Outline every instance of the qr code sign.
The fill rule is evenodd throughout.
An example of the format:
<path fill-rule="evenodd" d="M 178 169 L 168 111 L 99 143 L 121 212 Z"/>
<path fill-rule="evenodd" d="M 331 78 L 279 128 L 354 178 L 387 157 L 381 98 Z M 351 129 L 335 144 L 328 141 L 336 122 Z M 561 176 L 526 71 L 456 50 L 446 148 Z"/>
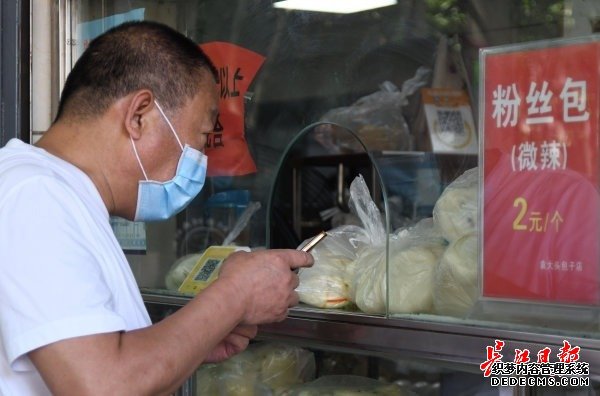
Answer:
<path fill-rule="evenodd" d="M 464 126 L 464 122 L 461 111 L 456 110 L 437 110 L 437 116 L 441 132 L 452 132 L 458 135 L 465 135 L 466 133 Z"/>
<path fill-rule="evenodd" d="M 223 260 L 215 259 L 208 259 L 193 280 L 198 281 L 207 281 L 211 276 L 215 270 L 219 265 L 222 261 Z"/>

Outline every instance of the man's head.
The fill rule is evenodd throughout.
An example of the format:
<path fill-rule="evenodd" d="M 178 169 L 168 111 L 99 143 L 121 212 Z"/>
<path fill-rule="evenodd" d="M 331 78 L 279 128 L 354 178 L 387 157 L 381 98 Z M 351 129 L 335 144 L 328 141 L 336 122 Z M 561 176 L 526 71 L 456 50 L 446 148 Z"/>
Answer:
<path fill-rule="evenodd" d="M 216 78 L 216 71 L 210 60 L 195 43 L 178 32 L 162 24 L 151 22 L 131 22 L 117 26 L 92 41 L 87 49 L 79 59 L 70 73 L 63 89 L 56 119 L 58 121 L 64 116 L 79 118 L 89 118 L 103 114 L 113 101 L 137 90 L 146 89 L 151 91 L 166 111 L 176 110 L 197 94 L 200 81 L 206 77 L 207 72 Z"/>
<path fill-rule="evenodd" d="M 82 169 L 96 185 L 110 213 L 131 219 L 135 215 L 139 181 L 146 180 L 165 182 L 173 179 L 185 144 L 196 150 L 203 150 L 209 134 L 213 132 L 218 110 L 218 94 L 216 82 L 216 71 L 209 59 L 191 40 L 167 26 L 151 22 L 134 22 L 121 25 L 94 39 L 75 65 L 65 84 L 56 120 L 37 145 Z"/>

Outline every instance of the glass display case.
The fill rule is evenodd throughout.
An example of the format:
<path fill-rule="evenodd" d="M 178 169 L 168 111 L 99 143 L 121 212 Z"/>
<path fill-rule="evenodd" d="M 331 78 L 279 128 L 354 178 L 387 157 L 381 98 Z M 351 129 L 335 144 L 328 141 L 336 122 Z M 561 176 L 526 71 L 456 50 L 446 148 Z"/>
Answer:
<path fill-rule="evenodd" d="M 364 367 L 363 376 L 403 383 L 403 389 L 420 395 L 483 394 L 481 365 L 495 352 L 496 341 L 504 341 L 503 362 L 517 362 L 526 349 L 534 362 L 538 353 L 550 348 L 555 357 L 565 341 L 580 348 L 580 361 L 589 363 L 589 378 L 600 379 L 600 328 L 598 304 L 560 304 L 483 297 L 480 242 L 482 143 L 483 66 L 480 49 L 549 39 L 591 37 L 600 29 L 600 1 L 573 0 L 515 1 L 395 1 L 393 5 L 352 12 L 287 9 L 275 1 L 145 0 L 56 0 L 53 7 L 54 43 L 58 55 L 52 65 L 53 80 L 58 87 L 91 38 L 121 22 L 141 19 L 163 22 L 186 34 L 214 58 L 219 74 L 222 112 L 206 151 L 215 168 L 201 193 L 184 212 L 165 222 L 133 225 L 113 220 L 151 315 L 156 321 L 192 298 L 178 289 L 206 248 L 225 244 L 251 248 L 295 248 L 322 230 L 330 233 L 314 250 L 320 262 L 301 276 L 301 305 L 292 309 L 286 322 L 262 326 L 258 339 L 306 348 L 316 355 L 318 377 L 329 352 L 365 356 L 355 367 Z M 555 394 L 541 386 L 516 383 L 509 386 L 520 391 L 535 389 L 536 394 Z M 597 90 L 588 96 L 588 104 L 597 120 L 599 98 Z M 244 116 L 237 119 L 222 109 L 233 104 Z M 420 377 L 428 379 L 422 391 L 414 388 Z M 193 393 L 195 385 L 192 380 L 182 392 Z M 456 390 L 459 383 L 472 383 L 473 387 Z M 394 366 L 387 377 L 376 372 Z M 414 371 L 406 360 L 419 362 Z M 53 109 L 56 105 L 58 90 L 54 88 Z M 502 388 L 486 388 L 504 394 Z"/>

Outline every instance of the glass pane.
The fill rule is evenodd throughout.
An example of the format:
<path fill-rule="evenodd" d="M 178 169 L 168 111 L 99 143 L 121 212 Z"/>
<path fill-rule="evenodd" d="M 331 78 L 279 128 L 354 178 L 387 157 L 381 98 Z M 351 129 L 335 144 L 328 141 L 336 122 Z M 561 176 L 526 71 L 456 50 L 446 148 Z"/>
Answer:
<path fill-rule="evenodd" d="M 192 263 L 207 246 L 221 244 L 253 202 L 261 204 L 234 242 L 251 248 L 294 247 L 318 231 L 353 222 L 348 206 L 348 187 L 358 173 L 362 173 L 382 214 L 388 235 L 432 217 L 435 204 L 451 182 L 478 163 L 479 50 L 483 48 L 553 38 L 586 36 L 600 30 L 600 1 L 562 0 L 488 2 L 483 0 L 398 1 L 396 5 L 346 14 L 274 8 L 273 1 L 241 0 L 226 2 L 215 0 L 130 1 L 121 0 L 74 0 L 70 27 L 73 33 L 72 57 L 75 61 L 87 41 L 116 22 L 139 18 L 163 22 L 179 30 L 199 44 L 228 42 L 265 58 L 253 78 L 243 70 L 219 69 L 223 100 L 231 95 L 239 78 L 248 78 L 247 91 L 243 94 L 244 136 L 256 173 L 210 177 L 200 196 L 176 219 L 146 226 L 146 255 L 128 255 L 141 287 L 165 290 L 165 276 L 174 264 Z M 480 325 L 494 325 L 499 320 L 509 327 L 546 326 L 596 333 L 597 327 L 554 322 L 550 324 L 528 321 L 524 316 L 539 309 L 535 306 L 525 306 L 520 317 L 502 314 L 502 307 L 479 313 Z M 432 295 L 416 308 L 383 309 L 383 313 L 430 321 L 465 319 L 467 311 L 449 311 L 437 316 Z M 280 162 L 286 149 L 305 127 L 319 121 L 334 123 L 318 128 L 297 141 L 287 163 Z M 594 323 L 594 311 L 581 312 L 584 324 Z M 302 180 L 294 179 L 294 164 L 302 164 Z M 386 304 L 394 295 L 394 285 L 384 288 Z M 268 199 L 276 181 L 282 182 L 273 201 Z M 393 247 L 387 247 L 385 257 L 393 253 Z"/>
<path fill-rule="evenodd" d="M 197 395 L 225 394 L 238 395 L 246 394 L 263 395 L 277 394 L 312 396 L 345 394 L 437 396 L 448 395 L 502 395 L 500 387 L 491 388 L 488 380 L 460 365 L 449 366 L 442 363 L 422 360 L 395 360 L 367 355 L 316 349 L 283 342 L 267 342 L 252 343 L 247 350 L 225 362 L 216 364 L 207 364 L 200 366 L 194 377 Z"/>
<path fill-rule="evenodd" d="M 222 394 L 278 394 L 312 396 L 346 394 L 371 394 L 429 396 L 458 395 L 471 396 L 485 395 L 494 396 L 521 394 L 517 391 L 537 396 L 596 396 L 600 385 L 586 377 L 521 377 L 530 381 L 519 384 L 517 377 L 494 377 L 497 381 L 486 378 L 465 366 L 420 360 L 395 360 L 359 354 L 315 349 L 279 342 L 252 343 L 248 350 L 224 363 L 202 365 L 193 377 L 197 395 Z M 547 385 L 535 386 L 535 382 Z"/>

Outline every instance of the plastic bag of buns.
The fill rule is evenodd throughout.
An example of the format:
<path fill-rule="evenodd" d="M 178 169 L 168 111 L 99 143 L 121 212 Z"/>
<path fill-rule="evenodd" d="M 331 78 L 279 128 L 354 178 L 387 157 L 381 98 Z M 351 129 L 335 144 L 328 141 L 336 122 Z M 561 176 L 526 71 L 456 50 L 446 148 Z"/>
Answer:
<path fill-rule="evenodd" d="M 408 125 L 402 113 L 402 108 L 409 103 L 408 98 L 428 83 L 430 70 L 424 67 L 419 67 L 413 77 L 403 82 L 401 89 L 389 81 L 382 82 L 379 86 L 379 90 L 360 98 L 349 106 L 335 108 L 330 110 L 322 116 L 320 120 L 325 123 L 316 128 L 315 138 L 320 143 L 331 153 L 355 152 L 364 150 L 357 139 L 351 134 L 344 130 L 344 128 L 351 130 L 360 138 L 360 142 L 371 150 L 398 150 L 409 151 L 413 149 L 413 137 L 410 132 Z"/>
<path fill-rule="evenodd" d="M 310 251 L 314 259 L 314 265 L 309 268 L 302 268 L 299 272 L 300 284 L 296 290 L 301 302 L 320 308 L 342 308 L 351 303 L 349 291 L 354 268 L 353 263 L 357 257 L 357 253 L 368 245 L 369 239 L 364 229 L 360 227 L 350 225 L 336 228 L 328 231 L 326 237 Z"/>
<path fill-rule="evenodd" d="M 386 234 L 380 212 L 372 199 L 368 188 L 362 176 L 358 175 L 350 185 L 350 198 L 349 205 L 352 212 L 361 220 L 362 226 L 348 225 L 329 230 L 326 237 L 310 251 L 314 258 L 314 265 L 310 268 L 303 268 L 299 270 L 300 283 L 297 290 L 301 302 L 320 308 L 340 308 L 348 305 L 353 301 L 350 295 L 350 290 L 356 269 L 356 261 L 361 252 L 371 246 L 385 245 Z"/>
<path fill-rule="evenodd" d="M 189 254 L 182 257 L 175 261 L 165 277 L 165 284 L 167 289 L 173 291 L 177 291 L 194 267 L 202 255 L 203 254 L 197 253 L 193 254 Z"/>
<path fill-rule="evenodd" d="M 440 259 L 446 247 L 446 242 L 437 231 L 431 218 L 423 220 L 416 225 L 402 230 L 390 236 L 389 243 L 389 265 L 386 267 L 385 246 L 376 246 L 362 251 L 356 262 L 356 270 L 351 289 L 351 295 L 356 304 L 363 312 L 377 314 L 386 313 L 386 300 L 388 296 L 387 288 L 389 283 L 389 313 L 401 314 L 414 313 L 428 313 L 433 311 L 433 298 L 434 274 Z"/>
<path fill-rule="evenodd" d="M 367 396 L 407 396 L 411 394 L 394 383 L 389 383 L 366 377 L 346 375 L 332 375 L 330 376 L 324 376 L 319 378 L 314 381 L 295 387 L 285 392 L 281 393 L 281 396 L 352 396 L 356 395 Z"/>
<path fill-rule="evenodd" d="M 196 383 L 197 395 L 242 396 L 265 396 L 276 395 L 291 387 L 314 379 L 316 370 L 314 353 L 299 347 L 280 343 L 252 343 L 245 351 L 219 364 L 209 364 L 201 366 L 196 373 Z"/>

